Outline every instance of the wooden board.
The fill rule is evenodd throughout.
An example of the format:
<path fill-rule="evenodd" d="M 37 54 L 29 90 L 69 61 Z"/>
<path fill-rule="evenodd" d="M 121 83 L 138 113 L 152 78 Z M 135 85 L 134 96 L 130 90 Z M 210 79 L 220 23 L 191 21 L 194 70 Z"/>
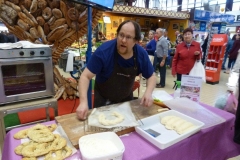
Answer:
<path fill-rule="evenodd" d="M 87 130 L 86 128 L 87 128 L 84 121 L 81 121 L 77 119 L 76 113 L 71 113 L 73 114 L 69 114 L 55 117 L 56 122 L 60 125 L 61 125 L 63 129 L 67 135 L 69 139 L 75 148 L 79 148 L 78 143 L 79 138 L 85 135 L 95 133 L 100 132 L 102 131 L 95 131 L 95 132 Z M 155 104 L 154 104 L 150 107 L 145 107 L 140 105 L 140 99 L 136 99 L 138 100 L 129 101 L 131 106 L 132 111 L 135 115 L 136 119 L 141 119 L 154 115 L 158 113 L 158 109 L 163 108 L 159 106 Z M 133 127 L 129 127 L 131 128 L 126 128 L 120 131 L 116 132 L 119 135 L 121 135 L 129 133 L 135 131 L 135 128 Z"/>

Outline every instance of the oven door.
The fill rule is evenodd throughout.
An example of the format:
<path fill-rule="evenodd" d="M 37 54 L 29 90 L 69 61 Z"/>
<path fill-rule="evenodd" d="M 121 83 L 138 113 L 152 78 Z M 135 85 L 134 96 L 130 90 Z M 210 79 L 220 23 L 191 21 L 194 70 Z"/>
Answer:
<path fill-rule="evenodd" d="M 14 102 L 40 98 L 54 96 L 53 68 L 52 63 L 52 57 L 35 57 L 33 58 L 24 58 L 4 59 L 0 59 L 0 104 L 10 103 Z"/>

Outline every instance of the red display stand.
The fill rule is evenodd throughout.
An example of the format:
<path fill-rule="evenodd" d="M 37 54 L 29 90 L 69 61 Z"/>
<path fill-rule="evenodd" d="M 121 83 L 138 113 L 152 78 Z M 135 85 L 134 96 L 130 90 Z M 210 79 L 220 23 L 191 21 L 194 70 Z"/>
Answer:
<path fill-rule="evenodd" d="M 206 83 L 213 84 L 218 84 L 219 82 L 221 70 L 224 54 L 226 50 L 227 42 L 227 35 L 225 34 L 214 34 L 211 42 L 209 48 L 206 63 L 206 69 L 205 67 L 206 73 Z"/>

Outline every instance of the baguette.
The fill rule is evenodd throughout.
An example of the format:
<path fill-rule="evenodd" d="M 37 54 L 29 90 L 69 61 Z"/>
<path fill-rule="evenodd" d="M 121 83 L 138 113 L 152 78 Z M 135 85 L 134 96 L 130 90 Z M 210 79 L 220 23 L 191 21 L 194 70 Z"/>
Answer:
<path fill-rule="evenodd" d="M 77 31 L 70 28 L 66 33 L 64 36 L 59 39 L 60 42 L 69 37 Z"/>
<path fill-rule="evenodd" d="M 14 9 L 15 11 L 20 12 L 21 12 L 21 8 L 13 3 L 8 1 L 5 1 L 5 4 Z"/>
<path fill-rule="evenodd" d="M 27 17 L 28 17 L 32 20 L 35 25 L 33 26 L 37 26 L 38 24 L 35 18 L 35 16 L 34 18 L 22 4 L 21 6 L 20 6 L 23 12 L 24 13 L 25 13 Z"/>
<path fill-rule="evenodd" d="M 32 37 L 35 38 L 39 38 L 40 36 L 36 28 L 35 27 L 31 27 L 33 28 L 29 28 L 31 29 L 29 30 Z"/>
<path fill-rule="evenodd" d="M 41 26 L 39 25 L 38 24 L 37 30 L 40 35 L 41 38 L 43 43 L 46 44 L 48 44 L 48 42 L 45 35 L 43 30 Z"/>
<path fill-rule="evenodd" d="M 20 19 L 21 19 L 26 23 L 32 26 L 35 26 L 34 22 L 28 17 L 26 16 L 27 15 L 22 12 L 18 12 L 18 15 Z"/>
<path fill-rule="evenodd" d="M 21 19 L 18 19 L 17 23 L 24 31 L 29 30 L 30 26 Z"/>
<path fill-rule="evenodd" d="M 63 15 L 61 11 L 62 10 L 60 10 L 56 8 L 54 8 L 53 10 L 52 8 L 52 13 L 54 17 L 58 19 L 63 17 Z"/>
<path fill-rule="evenodd" d="M 60 9 L 63 14 L 64 18 L 65 18 L 68 25 L 69 26 L 71 26 L 71 21 L 67 14 L 68 11 L 67 8 L 66 4 L 62 1 L 60 1 Z"/>
<path fill-rule="evenodd" d="M 49 33 L 47 37 L 48 41 L 53 42 L 63 36 L 67 30 L 68 26 L 69 25 L 65 24 L 63 25 L 58 27 L 53 30 Z"/>
<path fill-rule="evenodd" d="M 60 26 L 66 23 L 66 19 L 64 18 L 59 18 L 61 19 L 57 19 L 51 26 L 50 24 L 50 29 L 52 30 L 58 27 L 59 26 Z"/>
<path fill-rule="evenodd" d="M 30 13 L 33 13 L 37 11 L 38 3 L 38 1 L 37 0 L 33 0 L 30 8 Z"/>

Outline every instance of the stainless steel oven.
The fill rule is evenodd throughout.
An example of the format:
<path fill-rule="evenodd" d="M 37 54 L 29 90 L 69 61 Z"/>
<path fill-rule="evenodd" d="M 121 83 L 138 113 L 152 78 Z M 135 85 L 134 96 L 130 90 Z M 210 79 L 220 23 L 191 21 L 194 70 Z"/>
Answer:
<path fill-rule="evenodd" d="M 51 47 L 45 47 L 43 48 L 32 48 L 16 49 L 0 50 L 0 104 L 3 104 L 40 98 L 53 96 L 54 94 L 53 69 Z"/>

